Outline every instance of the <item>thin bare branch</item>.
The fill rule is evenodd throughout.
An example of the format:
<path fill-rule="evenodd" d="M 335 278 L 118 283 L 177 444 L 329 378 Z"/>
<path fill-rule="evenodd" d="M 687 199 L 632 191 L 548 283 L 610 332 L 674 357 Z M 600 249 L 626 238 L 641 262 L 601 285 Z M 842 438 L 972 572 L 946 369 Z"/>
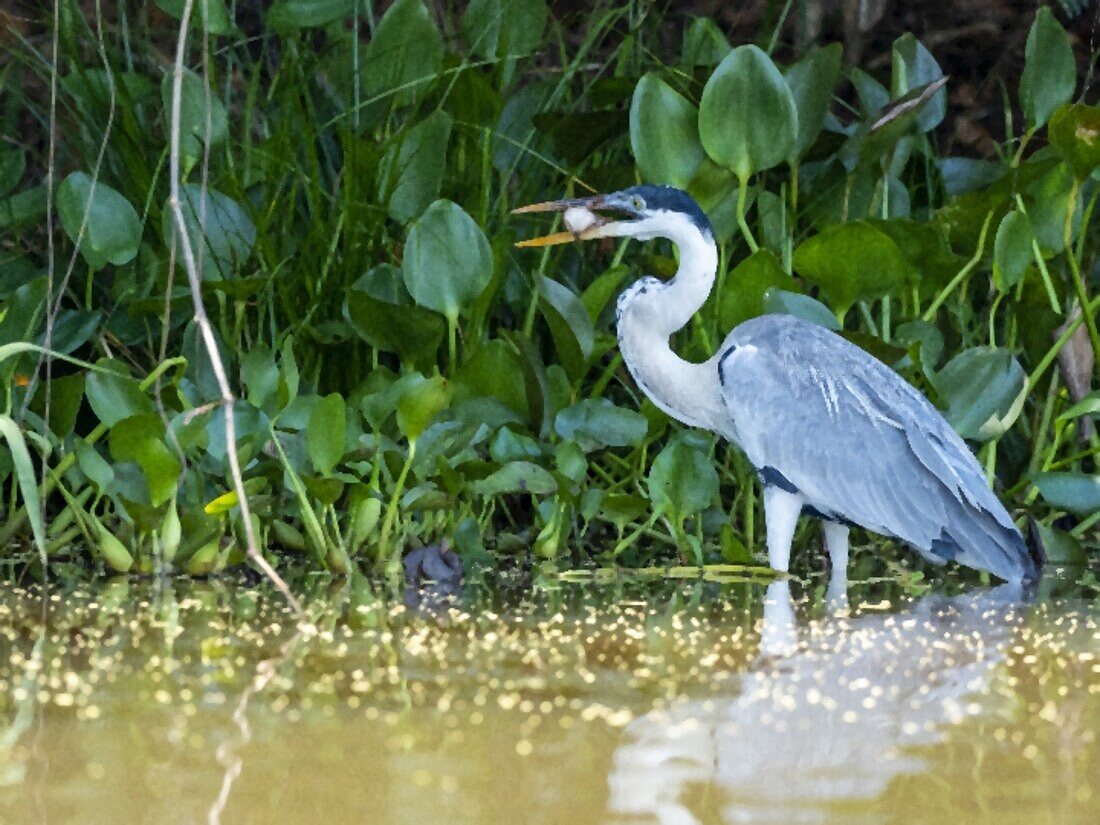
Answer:
<path fill-rule="evenodd" d="M 233 415 L 235 400 L 216 341 L 213 330 L 206 313 L 201 292 L 201 277 L 184 217 L 180 195 L 180 161 L 181 109 L 183 66 L 189 25 L 195 0 L 185 0 L 181 18 L 172 78 L 169 165 L 169 182 L 170 186 L 169 207 L 173 216 L 183 261 L 193 300 L 195 322 L 199 329 L 219 388 L 225 419 L 226 447 L 232 481 L 237 497 L 246 538 L 246 546 L 248 557 L 285 597 L 300 619 L 304 614 L 298 601 L 284 581 L 259 551 L 237 451 L 235 421 Z"/>

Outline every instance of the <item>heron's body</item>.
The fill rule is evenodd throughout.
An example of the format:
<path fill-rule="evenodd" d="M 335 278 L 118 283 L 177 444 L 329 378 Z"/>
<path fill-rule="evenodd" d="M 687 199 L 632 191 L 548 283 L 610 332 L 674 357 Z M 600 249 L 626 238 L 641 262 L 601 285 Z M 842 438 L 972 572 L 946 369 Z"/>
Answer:
<path fill-rule="evenodd" d="M 710 360 L 694 364 L 679 357 L 670 347 L 670 336 L 689 322 L 708 297 L 717 272 L 717 251 L 707 218 L 686 194 L 670 188 L 646 186 L 604 197 L 607 207 L 640 213 L 637 220 L 609 223 L 587 232 L 591 236 L 667 237 L 678 247 L 681 265 L 675 277 L 667 282 L 645 277 L 626 289 L 618 301 L 617 326 L 622 357 L 640 388 L 665 412 L 686 424 L 711 430 L 739 445 L 756 468 L 763 484 L 769 556 L 772 568 L 787 571 L 791 541 L 800 514 L 805 511 L 824 520 L 826 542 L 835 567 L 847 565 L 848 526 L 855 525 L 906 541 L 934 564 L 955 561 L 1011 581 L 1036 579 L 1042 561 L 1032 555 L 1005 509 L 988 486 L 975 457 L 929 401 L 879 360 L 827 329 L 788 315 L 765 315 L 734 328 Z"/>

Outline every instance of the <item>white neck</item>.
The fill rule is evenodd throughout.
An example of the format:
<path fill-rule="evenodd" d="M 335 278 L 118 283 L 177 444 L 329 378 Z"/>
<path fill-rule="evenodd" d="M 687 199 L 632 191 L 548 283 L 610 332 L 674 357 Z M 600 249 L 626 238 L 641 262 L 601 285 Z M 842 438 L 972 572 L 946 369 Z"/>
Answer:
<path fill-rule="evenodd" d="M 639 386 L 662 410 L 683 423 L 719 431 L 724 417 L 716 366 L 713 358 L 701 364 L 689 363 L 672 351 L 669 342 L 671 335 L 685 326 L 707 299 L 716 277 L 718 254 L 713 238 L 680 213 L 664 213 L 652 219 L 653 229 L 635 225 L 630 236 L 641 238 L 665 237 L 677 245 L 681 264 L 674 278 L 666 284 L 652 278 L 643 278 L 624 291 L 618 302 L 618 336 L 624 360 Z"/>

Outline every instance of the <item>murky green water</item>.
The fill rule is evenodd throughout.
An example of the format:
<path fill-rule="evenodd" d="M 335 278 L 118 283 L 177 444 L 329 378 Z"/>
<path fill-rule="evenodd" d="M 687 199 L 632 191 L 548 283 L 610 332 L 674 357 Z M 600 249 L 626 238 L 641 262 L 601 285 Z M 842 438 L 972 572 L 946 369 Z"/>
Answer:
<path fill-rule="evenodd" d="M 1100 764 L 1100 617 L 1093 586 L 1058 581 L 1024 605 L 1006 588 L 906 596 L 891 582 L 851 585 L 848 611 L 819 587 L 749 584 L 662 580 L 646 583 L 615 580 L 503 591 L 468 585 L 456 610 L 408 609 L 369 590 L 314 585 L 310 627 L 301 633 L 275 596 L 237 584 L 114 582 L 43 597 L 39 590 L 5 586 L 0 593 L 0 819 L 4 822 L 506 823 L 881 822 L 1095 822 Z"/>

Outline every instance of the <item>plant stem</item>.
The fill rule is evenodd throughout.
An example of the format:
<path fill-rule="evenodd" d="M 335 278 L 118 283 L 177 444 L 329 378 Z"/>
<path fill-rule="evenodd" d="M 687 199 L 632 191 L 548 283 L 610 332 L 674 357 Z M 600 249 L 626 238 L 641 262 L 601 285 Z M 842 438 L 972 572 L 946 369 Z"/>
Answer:
<path fill-rule="evenodd" d="M 984 250 L 987 233 L 994 213 L 990 211 L 986 217 L 979 236 L 978 245 L 974 254 L 940 293 L 936 297 L 923 315 L 923 320 L 930 322 L 934 320 L 937 311 L 950 294 L 960 285 L 981 260 Z"/>
<path fill-rule="evenodd" d="M 739 182 L 737 206 L 737 223 L 745 240 L 749 247 L 751 253 L 758 251 L 759 247 L 745 219 L 745 208 L 748 189 L 748 182 L 747 178 L 740 178 Z"/>
<path fill-rule="evenodd" d="M 389 552 L 387 547 L 397 513 L 398 503 L 416 453 L 416 440 L 410 440 L 408 454 L 398 477 L 385 514 L 379 541 L 381 552 L 387 556 L 387 573 L 392 573 L 398 565 L 399 555 Z"/>

